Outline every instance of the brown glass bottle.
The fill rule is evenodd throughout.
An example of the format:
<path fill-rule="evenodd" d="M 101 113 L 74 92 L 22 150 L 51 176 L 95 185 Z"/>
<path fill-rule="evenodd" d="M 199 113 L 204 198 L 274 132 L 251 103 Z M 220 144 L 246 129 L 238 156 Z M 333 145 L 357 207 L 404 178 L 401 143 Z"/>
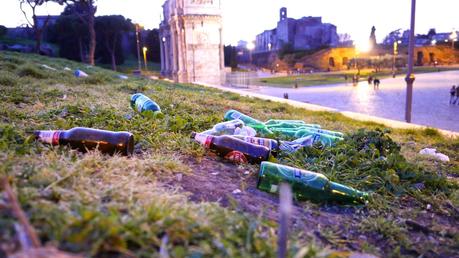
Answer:
<path fill-rule="evenodd" d="M 34 134 L 37 140 L 44 143 L 52 145 L 68 145 L 72 148 L 84 152 L 91 150 L 97 149 L 103 153 L 112 154 L 119 153 L 123 155 L 130 155 L 133 153 L 134 139 L 133 135 L 128 132 L 115 132 L 81 127 L 77 127 L 69 130 L 43 131 L 35 131 Z"/>
<path fill-rule="evenodd" d="M 266 146 L 261 146 L 246 142 L 242 140 L 229 136 L 225 135 L 221 136 L 213 136 L 197 133 L 193 133 L 191 137 L 204 146 L 204 147 L 213 151 L 218 155 L 226 159 L 239 163 L 260 163 L 269 159 L 270 155 L 270 151 Z"/>

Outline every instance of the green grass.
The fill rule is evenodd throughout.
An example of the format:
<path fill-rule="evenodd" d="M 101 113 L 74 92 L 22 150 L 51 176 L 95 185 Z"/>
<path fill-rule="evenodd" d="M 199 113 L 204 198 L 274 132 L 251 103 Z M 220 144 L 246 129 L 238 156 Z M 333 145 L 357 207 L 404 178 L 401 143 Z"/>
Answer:
<path fill-rule="evenodd" d="M 350 71 L 335 72 L 323 73 L 325 72 L 301 75 L 267 78 L 259 79 L 255 82 L 263 86 L 288 87 L 292 87 L 297 82 L 299 87 L 303 87 L 323 85 L 332 84 L 345 83 L 345 74 L 348 78 L 347 82 L 352 82 L 352 76 L 356 73 L 355 69 Z M 366 80 L 370 76 L 376 77 L 380 79 L 388 78 L 392 76 L 392 71 L 387 69 L 376 73 L 374 73 L 372 69 L 362 69 L 360 72 L 360 80 Z M 428 73 L 442 71 L 458 70 L 459 68 L 455 67 L 415 67 L 415 73 Z M 404 76 L 406 73 L 405 69 L 401 70 L 397 70 L 396 76 Z"/>
<path fill-rule="evenodd" d="M 188 200 L 188 195 L 175 183 L 178 174 L 189 175 L 195 173 L 190 163 L 207 155 L 203 149 L 189 139 L 190 132 L 206 130 L 222 120 L 227 109 L 237 109 L 261 120 L 276 119 L 302 119 L 309 123 L 317 123 L 328 129 L 347 133 L 346 140 L 331 149 L 318 146 L 305 149 L 292 156 L 279 157 L 279 162 L 324 173 L 332 179 L 373 193 L 368 205 L 355 208 L 353 215 L 346 215 L 346 207 L 336 207 L 343 213 L 341 221 L 323 225 L 323 234 L 331 244 L 327 247 L 304 228 L 293 227 L 290 237 L 289 256 L 328 257 L 326 248 L 349 250 L 342 240 L 357 242 L 360 235 L 366 235 L 369 240 L 359 245 L 360 250 L 382 255 L 390 248 L 396 256 L 409 246 L 420 253 L 426 251 L 422 246 L 438 245 L 436 253 L 453 251 L 454 238 L 446 237 L 440 239 L 416 241 L 417 235 L 408 230 L 401 221 L 422 216 L 425 206 L 430 203 L 433 219 L 452 219 L 454 223 L 439 225 L 438 233 L 450 228 L 457 229 L 455 207 L 459 199 L 457 179 L 459 175 L 459 139 L 446 139 L 435 130 L 392 130 L 386 133 L 383 126 L 372 122 L 359 122 L 335 113 L 309 111 L 274 102 L 250 98 L 193 85 L 187 85 L 135 78 L 119 80 L 114 72 L 60 59 L 51 59 L 35 55 L 0 52 L 0 66 L 8 68 L 0 72 L 0 175 L 7 175 L 15 187 L 21 203 L 42 241 L 68 251 L 95 257 L 123 256 L 158 257 L 161 250 L 167 250 L 171 257 L 274 257 L 276 253 L 276 222 L 271 218 L 265 217 L 262 204 L 253 212 L 243 212 L 235 205 L 224 207 L 219 203 L 210 203 Z M 28 133 L 37 129 L 68 129 L 77 126 L 91 127 L 116 131 L 131 131 L 136 137 L 136 154 L 132 157 L 108 156 L 95 152 L 81 154 L 64 147 L 50 147 L 35 142 Z M 154 119 L 140 116 L 129 107 L 129 96 L 137 92 L 143 92 L 158 102 L 166 116 L 162 119 Z M 0 243 L 11 243 L 9 252 L 14 252 L 14 221 L 8 212 L 0 208 Z M 423 147 L 433 147 L 450 156 L 452 163 L 441 163 L 417 154 Z M 308 214 L 321 214 L 328 206 L 305 202 L 298 209 Z M 76 78 L 63 67 L 83 70 L 89 74 L 88 78 Z M 234 166 L 234 173 L 240 168 L 250 171 L 258 171 L 255 165 Z M 199 168 L 209 173 L 220 171 L 207 171 L 204 160 Z M 54 67 L 57 71 L 42 68 L 42 64 Z M 307 223 L 307 217 L 299 217 L 300 222 Z M 382 237 L 389 240 L 382 242 L 377 240 Z"/>

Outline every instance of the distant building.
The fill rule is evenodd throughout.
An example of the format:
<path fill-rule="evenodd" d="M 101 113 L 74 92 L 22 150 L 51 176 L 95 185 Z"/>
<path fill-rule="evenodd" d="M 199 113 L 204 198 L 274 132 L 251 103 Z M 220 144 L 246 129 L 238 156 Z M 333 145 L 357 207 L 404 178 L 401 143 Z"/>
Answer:
<path fill-rule="evenodd" d="M 255 53 L 277 51 L 278 51 L 288 44 L 293 50 L 311 50 L 323 47 L 335 47 L 339 44 L 339 39 L 336 26 L 328 23 L 322 23 L 322 17 L 304 17 L 300 19 L 296 19 L 288 18 L 287 13 L 287 8 L 280 8 L 280 19 L 277 24 L 277 27 L 271 30 L 267 30 L 256 36 Z"/>
<path fill-rule="evenodd" d="M 215 84 L 220 84 L 224 75 L 224 58 L 222 36 L 222 28 L 221 5 L 220 0 L 166 0 L 163 6 L 163 20 L 160 25 L 161 55 L 161 74 L 171 78 L 176 81 L 185 83 L 196 82 Z"/>

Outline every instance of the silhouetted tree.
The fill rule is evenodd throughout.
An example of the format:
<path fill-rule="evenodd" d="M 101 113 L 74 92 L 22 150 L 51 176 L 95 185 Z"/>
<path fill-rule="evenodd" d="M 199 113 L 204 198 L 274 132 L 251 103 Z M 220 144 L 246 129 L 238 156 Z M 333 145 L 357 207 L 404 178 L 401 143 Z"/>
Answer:
<path fill-rule="evenodd" d="M 121 43 L 122 34 L 132 28 L 132 24 L 130 20 L 126 20 L 123 16 L 119 15 L 112 15 L 108 16 L 102 16 L 96 17 L 95 22 L 95 28 L 98 35 L 98 43 L 97 53 L 100 54 L 102 62 L 107 63 L 108 59 L 111 61 L 112 69 L 116 71 L 116 65 L 124 62 L 124 57 L 122 52 Z"/>
<path fill-rule="evenodd" d="M 78 10 L 74 13 L 87 27 L 89 38 L 89 45 L 88 58 L 87 62 L 92 65 L 96 64 L 95 63 L 96 40 L 95 21 L 95 14 L 97 11 L 96 0 L 55 0 L 53 1 L 63 2 L 69 5 L 73 5 Z"/>
<path fill-rule="evenodd" d="M 160 51 L 160 46 L 159 31 L 158 29 L 154 29 L 152 30 L 147 32 L 146 39 L 145 38 L 146 45 L 148 49 L 147 55 L 147 59 L 153 62 L 159 63 L 161 62 Z"/>
<path fill-rule="evenodd" d="M 0 38 L 5 36 L 6 35 L 8 31 L 7 27 L 6 27 L 2 25 L 0 25 Z"/>
<path fill-rule="evenodd" d="M 35 48 L 35 52 L 39 54 L 41 49 L 41 44 L 43 31 L 45 30 L 49 22 L 50 17 L 48 16 L 41 26 L 38 22 L 37 16 L 36 14 L 37 8 L 50 0 L 19 0 L 20 8 L 28 24 L 32 27 L 36 43 Z M 63 0 L 56 0 L 54 1 L 60 4 L 63 4 Z M 31 15 L 27 13 L 27 9 L 30 9 Z"/>
<path fill-rule="evenodd" d="M 59 45 L 59 56 L 69 59 L 77 61 L 84 61 L 87 51 L 87 44 L 89 37 L 86 25 L 75 15 L 62 15 L 62 13 L 54 26 L 52 26 L 48 32 L 48 36 L 51 42 Z"/>

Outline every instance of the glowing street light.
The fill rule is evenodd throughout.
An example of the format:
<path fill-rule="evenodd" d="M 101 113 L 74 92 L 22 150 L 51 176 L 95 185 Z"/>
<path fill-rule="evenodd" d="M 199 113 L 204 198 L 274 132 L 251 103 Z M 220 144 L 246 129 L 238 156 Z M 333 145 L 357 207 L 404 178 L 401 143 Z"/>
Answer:
<path fill-rule="evenodd" d="M 432 40 L 431 43 L 432 46 L 435 46 L 437 44 L 437 40 Z"/>
<path fill-rule="evenodd" d="M 454 49 L 454 45 L 457 40 L 458 35 L 457 34 L 455 30 L 453 30 L 453 31 L 450 36 L 450 37 L 452 44 L 452 49 Z"/>
<path fill-rule="evenodd" d="M 247 49 L 249 50 L 249 62 L 252 63 L 252 52 L 255 48 L 255 44 L 253 42 L 249 42 L 247 45 Z"/>
<path fill-rule="evenodd" d="M 148 71 L 147 64 L 147 55 L 146 55 L 148 50 L 147 47 L 143 47 L 143 55 L 144 59 L 145 71 Z"/>
<path fill-rule="evenodd" d="M 395 73 L 395 69 L 396 57 L 398 54 L 398 43 L 399 45 L 398 41 L 394 41 L 393 46 L 393 57 L 392 74 L 392 75 L 394 79 L 396 75 Z"/>

